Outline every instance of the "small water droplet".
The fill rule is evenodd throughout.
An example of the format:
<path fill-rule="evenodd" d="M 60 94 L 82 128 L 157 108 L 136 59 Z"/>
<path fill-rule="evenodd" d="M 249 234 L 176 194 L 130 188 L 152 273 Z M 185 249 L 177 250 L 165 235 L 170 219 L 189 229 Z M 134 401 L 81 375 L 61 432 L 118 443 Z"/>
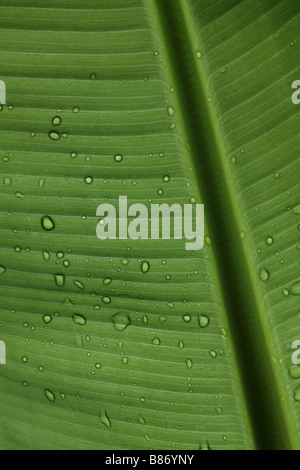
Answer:
<path fill-rule="evenodd" d="M 93 178 L 91 176 L 87 176 L 86 178 L 85 176 L 85 183 L 88 184 L 88 185 L 93 183 Z"/>
<path fill-rule="evenodd" d="M 145 260 L 145 261 L 142 262 L 141 266 L 141 270 L 143 274 L 145 274 L 149 272 L 150 268 L 150 264 L 149 262 Z"/>
<path fill-rule="evenodd" d="M 269 280 L 270 276 L 270 275 L 269 271 L 265 268 L 264 268 L 260 271 L 259 276 L 261 281 L 266 282 Z"/>
<path fill-rule="evenodd" d="M 117 154 L 114 156 L 114 160 L 119 163 L 120 162 L 123 160 L 123 156 L 119 154 Z"/>
<path fill-rule="evenodd" d="M 167 111 L 169 115 L 169 116 L 173 117 L 175 115 L 175 111 L 173 107 L 172 106 L 168 106 Z"/>
<path fill-rule="evenodd" d="M 50 401 L 52 403 L 56 402 L 55 401 L 55 396 L 50 390 L 46 389 L 44 391 L 45 396 L 49 402 Z"/>
<path fill-rule="evenodd" d="M 161 343 L 160 339 L 156 337 L 157 338 L 153 338 L 152 340 L 152 344 L 155 345 L 160 345 Z"/>
<path fill-rule="evenodd" d="M 272 236 L 268 236 L 270 237 L 267 237 L 265 241 L 268 246 L 271 246 L 272 245 L 274 241 Z"/>
<path fill-rule="evenodd" d="M 4 266 L 0 265 L 0 274 L 4 274 L 6 272 L 6 268 Z"/>
<path fill-rule="evenodd" d="M 105 427 L 110 428 L 111 428 L 111 422 L 108 416 L 106 411 L 105 410 L 101 410 L 99 413 L 99 419 L 100 421 Z"/>
<path fill-rule="evenodd" d="M 191 369 L 193 367 L 193 363 L 191 359 L 187 358 L 185 362 L 186 362 L 186 365 L 188 369 Z"/>

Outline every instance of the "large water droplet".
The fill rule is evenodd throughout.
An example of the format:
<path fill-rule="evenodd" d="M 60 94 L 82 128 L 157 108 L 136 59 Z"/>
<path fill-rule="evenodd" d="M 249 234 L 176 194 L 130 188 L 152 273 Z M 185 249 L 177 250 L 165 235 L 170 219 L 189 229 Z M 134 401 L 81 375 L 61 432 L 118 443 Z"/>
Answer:
<path fill-rule="evenodd" d="M 51 230 L 55 229 L 55 224 L 53 220 L 50 216 L 43 216 L 41 219 L 41 224 L 43 229 L 47 231 L 53 231 Z"/>
<path fill-rule="evenodd" d="M 55 284 L 59 287 L 64 287 L 65 283 L 65 276 L 61 274 L 56 274 L 55 276 L 54 274 Z"/>
<path fill-rule="evenodd" d="M 259 276 L 261 281 L 266 282 L 269 280 L 270 276 L 270 274 L 266 268 L 264 268 L 260 271 Z"/>
<path fill-rule="evenodd" d="M 126 313 L 124 312 L 120 312 L 113 315 L 112 319 L 114 327 L 117 331 L 123 331 L 131 324 L 131 320 L 129 315 Z"/>
<path fill-rule="evenodd" d="M 298 281 L 292 285 L 290 289 L 290 291 L 292 295 L 296 295 L 296 296 L 300 295 L 300 281 Z"/>
<path fill-rule="evenodd" d="M 86 324 L 86 318 L 82 315 L 78 314 L 74 314 L 73 317 L 73 322 L 78 325 L 81 326 L 85 326 Z"/>

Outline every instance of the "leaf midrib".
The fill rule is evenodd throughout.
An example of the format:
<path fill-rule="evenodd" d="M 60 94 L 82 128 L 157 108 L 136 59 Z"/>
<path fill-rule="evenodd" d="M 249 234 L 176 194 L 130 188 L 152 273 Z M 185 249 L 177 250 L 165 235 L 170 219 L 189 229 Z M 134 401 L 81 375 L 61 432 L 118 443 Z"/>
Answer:
<path fill-rule="evenodd" d="M 271 358 L 275 356 L 274 346 L 267 333 L 267 318 L 263 293 L 257 281 L 257 268 L 252 257 L 248 255 L 252 251 L 248 239 L 242 240 L 240 235 L 243 229 L 240 222 L 242 218 L 235 191 L 232 187 L 225 148 L 224 138 L 219 127 L 217 114 L 215 108 L 209 104 L 210 91 L 204 61 L 196 58 L 197 45 L 195 32 L 191 26 L 193 22 L 187 1 L 175 0 L 150 0 L 153 22 L 164 42 L 163 46 L 167 67 L 168 82 L 174 82 L 177 77 L 175 92 L 178 105 L 177 112 L 183 139 L 190 144 L 191 150 L 185 154 L 194 171 L 192 177 L 206 205 L 206 222 L 210 232 L 220 285 L 232 334 L 235 353 L 256 444 L 257 449 L 286 449 L 297 448 L 296 433 L 288 418 L 288 404 L 281 404 L 280 391 L 283 387 L 281 374 L 277 372 Z M 208 116 L 209 126 L 202 120 Z M 235 264 L 238 259 L 238 270 Z"/>

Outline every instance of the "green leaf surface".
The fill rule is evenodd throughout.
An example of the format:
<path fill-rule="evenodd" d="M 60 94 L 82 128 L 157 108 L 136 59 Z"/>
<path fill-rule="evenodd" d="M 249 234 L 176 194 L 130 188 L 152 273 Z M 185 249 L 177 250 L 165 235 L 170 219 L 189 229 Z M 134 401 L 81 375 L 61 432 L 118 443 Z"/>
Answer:
<path fill-rule="evenodd" d="M 291 0 L 46 0 L 0 0 L 0 77 L 7 87 L 7 104 L 0 107 L 0 340 L 6 342 L 7 365 L 0 365 L 0 449 L 163 449 L 167 450 L 300 449 L 300 368 L 292 363 L 292 342 L 300 339 L 299 306 L 299 183 L 300 113 L 291 100 L 293 81 L 299 79 L 300 4 Z M 96 235 L 98 204 L 118 204 L 119 196 L 128 196 L 128 204 L 205 203 L 205 247 L 200 251 L 186 251 L 184 240 L 99 240 Z"/>

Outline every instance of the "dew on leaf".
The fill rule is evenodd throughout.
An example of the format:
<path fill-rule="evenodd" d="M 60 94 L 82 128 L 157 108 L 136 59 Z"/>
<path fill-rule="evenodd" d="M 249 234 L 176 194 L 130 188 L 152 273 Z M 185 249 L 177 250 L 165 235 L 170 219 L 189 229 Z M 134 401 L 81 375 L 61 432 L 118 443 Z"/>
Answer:
<path fill-rule="evenodd" d="M 55 396 L 50 390 L 46 389 L 44 391 L 45 396 L 49 402 L 50 401 L 52 403 L 56 402 L 55 401 Z"/>
<path fill-rule="evenodd" d="M 99 419 L 100 421 L 105 427 L 110 428 L 111 428 L 111 422 L 108 416 L 106 411 L 105 410 L 101 410 L 99 413 Z"/>
<path fill-rule="evenodd" d="M 152 344 L 155 345 L 160 345 L 161 343 L 160 339 L 156 337 L 157 338 L 153 338 L 152 340 Z"/>
<path fill-rule="evenodd" d="M 119 154 L 117 154 L 114 156 L 114 160 L 119 163 L 120 162 L 123 160 L 123 156 Z"/>
<path fill-rule="evenodd" d="M 78 289 L 82 290 L 84 289 L 84 285 L 81 281 L 75 280 L 73 281 L 74 287 L 75 285 Z"/>
<path fill-rule="evenodd" d="M 62 122 L 62 120 L 60 116 L 55 116 L 52 120 L 52 125 L 55 126 L 59 126 Z"/>
<path fill-rule="evenodd" d="M 42 252 L 43 257 L 45 261 L 49 261 L 51 256 L 49 252 L 45 250 Z"/>
<path fill-rule="evenodd" d="M 145 274 L 149 272 L 150 268 L 150 264 L 149 262 L 145 260 L 145 261 L 142 262 L 141 266 L 141 270 L 143 274 Z"/>
<path fill-rule="evenodd" d="M 274 241 L 272 236 L 268 236 L 270 237 L 267 237 L 265 241 L 268 246 L 271 246 L 272 245 Z"/>
<path fill-rule="evenodd" d="M 261 281 L 266 282 L 269 280 L 270 276 L 270 274 L 266 268 L 264 268 L 260 271 L 259 276 Z"/>
<path fill-rule="evenodd" d="M 300 295 L 300 281 L 297 281 L 297 282 L 293 284 L 290 288 L 290 290 L 291 294 L 296 296 Z"/>
<path fill-rule="evenodd" d="M 4 274 L 6 272 L 6 268 L 4 266 L 0 265 L 0 274 Z"/>
<path fill-rule="evenodd" d="M 54 141 L 56 141 L 60 140 L 61 136 L 58 132 L 54 131 L 50 131 L 49 134 L 48 133 L 50 139 Z"/>
<path fill-rule="evenodd" d="M 12 179 L 9 177 L 4 177 L 3 180 L 4 185 L 9 186 L 12 184 Z"/>
<path fill-rule="evenodd" d="M 188 369 L 191 369 L 193 367 L 193 363 L 191 359 L 187 358 L 185 362 Z"/>
<path fill-rule="evenodd" d="M 49 315 L 44 315 L 43 318 L 44 323 L 47 324 L 51 323 L 52 319 L 53 318 Z"/>
<path fill-rule="evenodd" d="M 209 325 L 210 321 L 209 317 L 205 315 L 202 314 L 198 316 L 198 323 L 200 327 L 201 328 L 205 328 Z"/>
<path fill-rule="evenodd" d="M 81 326 L 85 326 L 86 324 L 86 319 L 83 315 L 77 314 L 73 314 L 73 322 L 78 325 Z"/>
<path fill-rule="evenodd" d="M 53 220 L 50 216 L 43 216 L 41 219 L 41 224 L 43 229 L 47 231 L 51 231 L 55 229 L 55 224 Z"/>
<path fill-rule="evenodd" d="M 64 287 L 65 283 L 65 276 L 61 274 L 56 274 L 54 275 L 55 283 L 58 287 Z"/>
<path fill-rule="evenodd" d="M 114 315 L 113 314 L 112 320 L 114 327 L 117 331 L 124 331 L 131 323 L 131 319 L 129 315 L 127 313 L 123 312 L 119 312 Z"/>
<path fill-rule="evenodd" d="M 169 115 L 169 116 L 173 117 L 175 115 L 175 111 L 173 107 L 172 106 L 168 106 L 167 111 Z"/>

